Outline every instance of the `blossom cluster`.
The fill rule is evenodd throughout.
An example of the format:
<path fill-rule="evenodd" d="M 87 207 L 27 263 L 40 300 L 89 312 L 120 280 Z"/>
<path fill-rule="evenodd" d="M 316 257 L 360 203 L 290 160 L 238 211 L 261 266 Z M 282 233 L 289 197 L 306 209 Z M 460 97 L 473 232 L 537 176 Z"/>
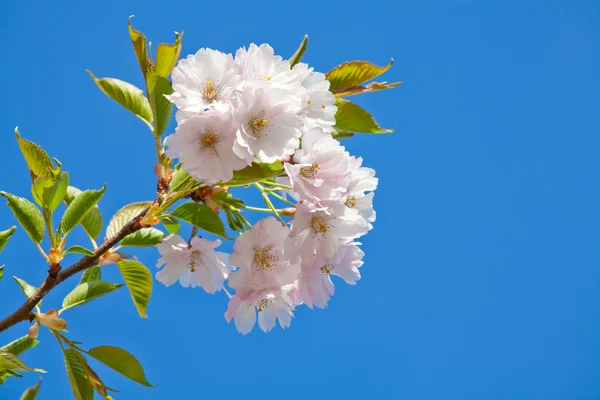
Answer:
<path fill-rule="evenodd" d="M 335 98 L 324 75 L 301 63 L 294 65 L 276 55 L 270 45 L 252 45 L 247 49 L 239 49 L 234 56 L 209 49 L 202 49 L 178 63 L 172 74 L 174 93 L 167 97 L 177 106 L 177 129 L 166 140 L 167 156 L 178 159 L 182 167 L 195 179 L 209 185 L 229 181 L 235 172 L 256 161 L 267 163 L 282 161 L 287 176 L 279 179 L 280 183 L 291 186 L 289 196 L 297 201 L 293 219 L 286 226 L 272 216 L 261 220 L 238 237 L 230 256 L 215 251 L 221 242 L 195 237 L 188 242 L 176 235 L 169 236 L 157 247 L 162 256 L 157 266 L 167 265 L 155 276 L 161 282 L 169 286 L 177 281 L 186 287 L 200 286 L 210 293 L 224 289 L 226 280 L 235 293 L 230 299 L 225 317 L 228 322 L 233 319 L 238 330 L 245 334 L 252 330 L 257 321 L 263 331 L 270 331 L 278 322 L 284 328 L 290 325 L 294 308 L 302 304 L 324 308 L 335 290 L 330 275 L 336 275 L 349 284 L 357 283 L 364 254 L 356 240 L 370 230 L 375 219 L 372 202 L 377 183 L 374 170 L 362 166 L 362 159 L 350 155 L 332 135 L 336 111 Z"/>

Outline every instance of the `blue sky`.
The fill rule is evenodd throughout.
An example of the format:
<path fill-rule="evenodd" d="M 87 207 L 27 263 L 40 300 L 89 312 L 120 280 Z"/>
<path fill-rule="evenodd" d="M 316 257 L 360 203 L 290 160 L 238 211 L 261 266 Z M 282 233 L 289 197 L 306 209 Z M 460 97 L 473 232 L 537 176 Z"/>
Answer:
<path fill-rule="evenodd" d="M 242 336 L 223 320 L 227 297 L 156 284 L 146 319 L 139 319 L 125 289 L 67 313 L 70 336 L 89 347 L 105 344 L 125 347 L 140 359 L 155 389 L 144 388 L 100 366 L 96 368 L 107 384 L 121 390 L 116 399 L 334 399 L 596 399 L 600 397 L 600 324 L 599 205 L 600 4 L 589 1 L 382 1 L 224 2 L 184 1 L 169 3 L 152 0 L 119 2 L 4 2 L 0 7 L 3 89 L 0 98 L 0 147 L 4 153 L 0 189 L 27 197 L 30 180 L 12 133 L 15 126 L 62 162 L 75 186 L 98 189 L 106 181 L 109 187 L 100 205 L 106 221 L 124 203 L 154 198 L 153 140 L 142 123 L 101 94 L 84 71 L 143 84 L 126 29 L 127 16 L 135 14 L 134 24 L 156 44 L 173 39 L 172 32 L 184 30 L 184 55 L 209 46 L 229 53 L 246 44 L 269 42 L 283 57 L 292 54 L 304 34 L 311 36 L 304 60 L 323 72 L 343 61 L 360 58 L 384 65 L 392 56 L 396 61 L 384 80 L 405 82 L 400 88 L 356 98 L 384 126 L 398 128 L 392 136 L 358 136 L 343 142 L 352 153 L 363 156 L 366 165 L 375 168 L 381 183 L 374 199 L 379 218 L 373 231 L 362 240 L 366 254 L 362 280 L 354 287 L 339 284 L 327 310 L 298 309 L 290 329 Z M 5 316 L 23 301 L 11 274 L 38 285 L 47 269 L 21 228 L 0 256 L 0 264 L 6 264 L 5 278 L 0 284 L 0 313 Z M 48 370 L 38 399 L 70 398 L 70 391 L 57 343 L 44 331 L 39 346 L 22 357 L 30 364 Z M 0 389 L 0 398 L 15 398 L 38 378 L 32 374 L 9 380 Z M 56 307 L 72 287 L 66 282 L 43 301 Z M 0 334 L 0 342 L 6 343 L 26 333 L 27 323 Z M 149 248 L 136 253 L 145 264 L 154 269 L 157 251 Z M 0 229 L 16 223 L 7 206 L 0 207 Z M 119 280 L 114 267 L 105 269 L 106 280 Z M 81 232 L 73 235 L 73 243 L 87 244 Z"/>

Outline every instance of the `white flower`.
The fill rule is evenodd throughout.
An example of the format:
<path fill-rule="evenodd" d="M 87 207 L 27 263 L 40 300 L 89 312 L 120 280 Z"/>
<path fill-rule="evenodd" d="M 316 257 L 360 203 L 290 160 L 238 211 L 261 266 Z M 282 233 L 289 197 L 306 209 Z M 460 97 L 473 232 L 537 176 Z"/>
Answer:
<path fill-rule="evenodd" d="M 235 57 L 235 66 L 246 81 L 259 81 L 268 84 L 274 88 L 284 89 L 291 93 L 297 94 L 301 94 L 305 92 L 300 83 L 303 77 L 299 70 L 291 70 L 290 65 L 288 60 L 284 60 L 279 56 L 275 56 L 273 48 L 267 44 L 258 45 L 252 43 L 247 50 L 242 48 L 237 51 Z"/>
<path fill-rule="evenodd" d="M 298 103 L 294 97 L 281 90 L 272 89 L 267 86 L 246 86 L 239 94 L 235 104 L 234 117 L 237 123 L 236 142 L 233 149 L 236 155 L 250 163 L 254 157 L 258 157 L 260 161 L 270 163 L 280 159 L 287 155 L 292 155 L 299 146 L 299 139 L 302 133 L 302 120 L 296 115 L 296 111 Z"/>
<path fill-rule="evenodd" d="M 241 78 L 233 66 L 233 58 L 231 54 L 225 54 L 215 50 L 202 48 L 197 53 L 179 61 L 172 73 L 172 80 L 174 93 L 166 97 L 182 111 L 198 113 L 212 107 L 220 111 L 226 110 L 232 93 Z"/>
<path fill-rule="evenodd" d="M 296 281 L 299 267 L 295 264 L 290 264 L 289 260 L 284 255 L 283 245 L 289 233 L 289 228 L 283 225 L 273 217 L 268 217 L 259 221 L 249 230 L 243 233 L 236 241 L 234 245 L 234 251 L 229 257 L 229 263 L 239 268 L 229 276 L 229 286 L 237 290 L 245 290 L 276 289 Z"/>
<path fill-rule="evenodd" d="M 166 152 L 169 157 L 179 159 L 184 169 L 197 181 L 203 181 L 210 185 L 222 181 L 229 181 L 232 177 L 235 170 L 241 169 L 248 164 L 233 152 L 233 147 L 235 139 L 235 129 L 229 113 L 206 112 L 189 118 L 181 122 L 178 126 L 175 133 L 169 136 L 166 141 L 168 148 Z"/>
<path fill-rule="evenodd" d="M 305 201 L 297 204 L 295 215 L 289 237 L 285 244 L 285 251 L 291 262 L 296 262 L 300 260 L 309 258 L 316 254 L 323 257 L 334 258 L 338 253 L 340 246 L 366 233 L 368 229 L 366 221 L 359 215 L 357 211 L 347 207 L 343 204 L 333 204 L 326 208 L 320 208 L 315 205 Z"/>
<path fill-rule="evenodd" d="M 258 319 L 259 327 L 265 332 L 269 332 L 276 324 L 277 319 L 281 327 L 284 329 L 290 326 L 293 315 L 293 303 L 288 294 L 289 287 L 284 287 L 279 290 L 265 291 L 266 290 L 247 292 L 242 295 L 238 294 L 230 299 L 225 316 L 227 323 L 234 319 L 237 330 L 243 334 L 249 333 L 253 328 L 256 323 L 258 311 Z"/>
<path fill-rule="evenodd" d="M 309 152 L 300 158 L 299 162 L 295 164 L 284 163 L 284 167 L 294 191 L 298 193 L 301 199 L 309 200 L 318 205 L 322 205 L 321 201 L 328 200 L 334 201 L 340 200 L 349 182 L 351 172 L 349 168 L 350 159 L 349 155 L 336 139 L 325 137 L 315 142 Z"/>
<path fill-rule="evenodd" d="M 221 244 L 220 240 L 212 241 L 197 237 L 192 238 L 190 245 L 178 235 L 170 235 L 156 246 L 162 256 L 158 261 L 157 265 L 159 269 L 163 264 L 167 265 L 155 275 L 157 280 L 169 287 L 178 280 L 183 287 L 192 287 L 201 286 L 207 293 L 213 293 L 222 289 L 224 281 L 228 276 L 230 269 L 225 262 L 227 254 L 214 251 Z"/>
<path fill-rule="evenodd" d="M 302 157 L 310 153 L 314 144 L 320 140 L 326 138 L 333 139 L 331 133 L 327 132 L 321 128 L 315 127 L 308 130 L 304 130 L 303 134 L 301 138 L 301 148 L 297 150 L 294 154 L 293 158 L 294 162 L 299 163 Z"/>
<path fill-rule="evenodd" d="M 370 168 L 362 167 L 362 158 L 351 157 L 351 167 L 350 182 L 343 197 L 344 204 L 350 208 L 356 209 L 363 218 L 368 221 L 369 229 L 373 228 L 371 223 L 377 218 L 372 204 L 374 195 L 373 191 L 377 188 L 378 180 L 375 176 L 375 170 Z"/>
<path fill-rule="evenodd" d="M 300 73 L 303 77 L 301 84 L 306 90 L 306 94 L 303 99 L 302 107 L 300 114 L 303 118 L 307 129 L 318 127 L 323 129 L 328 132 L 332 132 L 332 126 L 335 125 L 335 115 L 337 111 L 335 104 L 335 96 L 329 90 L 330 84 L 323 73 L 313 72 L 313 68 L 309 68 L 307 64 L 299 63 L 293 67 L 293 71 Z"/>

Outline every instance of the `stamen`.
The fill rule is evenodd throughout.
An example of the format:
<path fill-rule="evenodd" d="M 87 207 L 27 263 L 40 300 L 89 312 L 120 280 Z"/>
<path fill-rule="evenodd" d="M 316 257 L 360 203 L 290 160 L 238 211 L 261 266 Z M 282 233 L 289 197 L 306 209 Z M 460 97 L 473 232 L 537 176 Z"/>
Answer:
<path fill-rule="evenodd" d="M 306 179 L 315 179 L 316 175 L 318 171 L 319 165 L 318 163 L 313 163 L 311 166 L 307 167 L 302 167 L 300 171 L 301 176 L 305 178 Z"/>
<path fill-rule="evenodd" d="M 254 136 L 259 137 L 263 130 L 268 126 L 269 122 L 269 120 L 264 118 L 264 111 L 262 111 L 257 114 L 251 117 L 249 122 L 248 124 L 254 135 Z"/>
<path fill-rule="evenodd" d="M 279 257 L 272 254 L 270 249 L 266 249 L 255 249 L 254 261 L 256 264 L 256 270 L 270 271 L 277 265 L 279 261 Z"/>
<path fill-rule="evenodd" d="M 356 197 L 354 196 L 348 196 L 347 200 L 345 201 L 345 205 L 350 208 L 352 208 L 356 206 Z"/>
<path fill-rule="evenodd" d="M 210 79 L 208 79 L 202 84 L 202 88 L 201 91 L 203 100 L 207 103 L 211 103 L 217 100 L 218 100 L 219 94 L 219 88 L 218 86 L 213 84 Z"/>

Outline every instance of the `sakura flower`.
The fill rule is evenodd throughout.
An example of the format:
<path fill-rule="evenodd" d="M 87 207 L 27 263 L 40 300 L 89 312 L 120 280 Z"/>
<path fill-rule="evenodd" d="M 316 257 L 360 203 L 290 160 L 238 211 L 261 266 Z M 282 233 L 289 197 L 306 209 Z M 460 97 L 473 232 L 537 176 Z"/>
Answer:
<path fill-rule="evenodd" d="M 295 218 L 292 222 L 292 227 L 284 248 L 291 262 L 296 262 L 311 257 L 316 254 L 329 258 L 334 258 L 338 253 L 340 246 L 366 233 L 368 229 L 366 221 L 356 211 L 341 204 L 333 204 L 325 209 L 305 201 L 299 202 L 296 206 Z"/>
<path fill-rule="evenodd" d="M 226 113 L 207 112 L 189 118 L 181 122 L 176 129 L 175 133 L 169 136 L 166 141 L 168 148 L 166 152 L 170 158 L 179 158 L 183 168 L 197 181 L 203 181 L 210 185 L 222 181 L 227 181 L 231 179 L 235 170 L 241 169 L 248 164 L 233 152 L 233 147 L 235 139 L 235 129 L 230 114 Z"/>
<path fill-rule="evenodd" d="M 374 195 L 373 191 L 377 188 L 378 180 L 375 176 L 375 170 L 361 166 L 362 162 L 362 158 L 351 157 L 350 167 L 351 171 L 350 176 L 350 182 L 344 194 L 343 199 L 345 205 L 350 208 L 356 209 L 359 213 L 368 223 L 370 230 L 372 227 L 371 223 L 375 221 L 376 215 L 372 204 Z M 369 191 L 372 193 L 364 193 Z"/>
<path fill-rule="evenodd" d="M 300 73 L 303 77 L 301 84 L 306 90 L 306 94 L 303 99 L 303 106 L 300 113 L 305 122 L 306 129 L 317 127 L 321 128 L 328 132 L 332 132 L 332 126 L 335 125 L 335 115 L 337 111 L 335 104 L 335 96 L 329 90 L 330 84 L 323 73 L 315 72 L 304 63 L 299 63 L 293 67 L 293 71 Z"/>
<path fill-rule="evenodd" d="M 197 53 L 179 61 L 172 73 L 172 80 L 174 93 L 166 97 L 182 111 L 198 113 L 212 107 L 221 112 L 227 110 L 231 94 L 239 82 L 240 77 L 233 65 L 233 58 L 231 54 L 225 54 L 215 50 L 202 48 Z"/>
<path fill-rule="evenodd" d="M 293 289 L 293 285 L 282 288 L 278 290 L 263 290 L 246 292 L 242 291 L 238 292 L 235 296 L 230 299 L 225 316 L 226 321 L 229 322 L 234 319 L 237 330 L 244 335 L 249 333 L 253 328 L 256 323 L 257 319 L 261 330 L 268 333 L 276 324 L 277 319 L 281 327 L 284 329 L 290 326 L 293 315 L 293 302 L 289 295 L 290 288 Z"/>
<path fill-rule="evenodd" d="M 229 286 L 237 290 L 247 290 L 276 289 L 295 282 L 298 272 L 298 265 L 290 263 L 283 250 L 283 246 L 289 233 L 289 228 L 283 225 L 272 216 L 259 221 L 249 230 L 243 233 L 236 241 L 234 245 L 234 251 L 229 257 L 229 263 L 239 268 L 229 276 Z"/>
<path fill-rule="evenodd" d="M 326 138 L 333 139 L 331 133 L 326 131 L 318 127 L 314 127 L 308 130 L 304 129 L 303 134 L 301 138 L 301 148 L 297 150 L 294 154 L 293 158 L 294 162 L 298 163 L 304 156 L 310 153 L 314 144 L 320 140 Z"/>
<path fill-rule="evenodd" d="M 252 87 L 248 85 L 239 93 L 234 111 L 234 117 L 238 125 L 234 150 L 235 154 L 249 164 L 256 155 L 262 162 L 271 163 L 293 153 L 299 146 L 301 133 L 302 121 L 296 112 L 299 107 L 299 102 L 282 90 L 272 89 L 267 86 Z"/>
<path fill-rule="evenodd" d="M 230 271 L 225 262 L 227 255 L 213 250 L 221 244 L 220 240 L 212 241 L 194 236 L 189 245 L 184 239 L 177 235 L 170 235 L 156 246 L 162 256 L 157 263 L 158 268 L 165 264 L 164 268 L 156 274 L 157 280 L 169 287 L 178 280 L 183 287 L 194 287 L 199 286 L 209 293 L 213 293 L 222 289 L 224 281 L 227 277 Z"/>
<path fill-rule="evenodd" d="M 299 70 L 292 70 L 288 60 L 283 60 L 282 57 L 274 55 L 274 49 L 266 43 L 259 46 L 255 44 L 251 44 L 247 50 L 242 48 L 237 51 L 235 57 L 235 66 L 244 79 L 248 81 L 261 81 L 266 83 L 275 88 L 284 89 L 288 91 L 300 94 L 304 92 L 300 83 L 303 77 Z"/>
<path fill-rule="evenodd" d="M 310 200 L 319 206 L 323 200 L 340 200 L 349 182 L 350 171 L 349 166 L 350 157 L 337 140 L 330 138 L 322 138 L 314 143 L 309 153 L 300 158 L 299 162 L 295 164 L 285 163 L 284 167 L 294 190 L 303 199 Z"/>

